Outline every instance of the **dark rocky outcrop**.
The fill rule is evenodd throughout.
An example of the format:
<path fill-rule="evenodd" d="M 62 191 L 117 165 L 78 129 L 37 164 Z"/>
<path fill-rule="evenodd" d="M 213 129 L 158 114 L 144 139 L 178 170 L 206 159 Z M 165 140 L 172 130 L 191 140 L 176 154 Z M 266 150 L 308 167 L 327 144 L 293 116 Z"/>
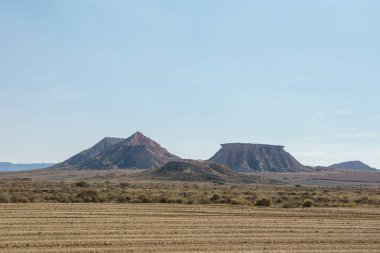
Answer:
<path fill-rule="evenodd" d="M 178 159 L 180 158 L 170 153 L 156 142 L 148 138 L 139 132 L 133 133 L 133 135 L 126 139 L 112 139 L 113 144 L 107 137 L 108 142 L 106 144 L 102 141 L 89 150 L 84 151 L 62 163 L 60 167 L 58 165 L 54 167 L 58 168 L 68 167 L 80 169 L 110 169 L 114 168 L 125 169 L 151 169 L 158 168 L 173 159 Z"/>
<path fill-rule="evenodd" d="M 171 161 L 166 164 L 160 168 L 142 173 L 140 177 L 148 179 L 154 179 L 170 181 L 177 181 L 200 182 L 211 182 L 224 183 L 228 182 L 239 183 L 243 182 L 248 183 L 253 183 L 263 181 L 260 177 L 255 176 L 251 175 L 243 175 L 239 173 L 234 171 L 227 166 L 220 163 L 216 163 L 206 162 L 198 160 L 178 160 L 174 161 Z"/>
<path fill-rule="evenodd" d="M 233 143 L 226 144 L 221 144 L 222 148 L 212 157 L 207 161 L 222 163 L 227 165 L 234 170 L 244 172 L 260 172 L 264 171 L 277 172 L 297 172 L 306 171 L 309 169 L 300 163 L 292 156 L 284 150 L 284 146 L 269 145 L 263 144 Z"/>
<path fill-rule="evenodd" d="M 373 168 L 366 164 L 360 161 L 347 161 L 349 162 L 344 162 L 331 165 L 329 168 L 334 169 L 345 170 L 364 171 L 378 171 L 374 168 Z"/>

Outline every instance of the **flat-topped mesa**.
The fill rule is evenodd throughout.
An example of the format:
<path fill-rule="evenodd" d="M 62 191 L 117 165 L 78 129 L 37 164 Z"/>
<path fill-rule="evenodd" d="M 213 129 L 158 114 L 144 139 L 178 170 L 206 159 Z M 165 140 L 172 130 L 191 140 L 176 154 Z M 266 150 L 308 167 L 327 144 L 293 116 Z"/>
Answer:
<path fill-rule="evenodd" d="M 222 148 L 237 148 L 241 147 L 245 148 L 254 147 L 254 146 L 264 148 L 285 149 L 285 146 L 279 145 L 261 144 L 249 143 L 226 143 L 224 144 L 220 144 Z"/>
<path fill-rule="evenodd" d="M 272 172 L 295 172 L 304 171 L 307 169 L 292 156 L 284 150 L 284 146 L 278 145 L 261 144 L 239 143 L 227 143 L 221 145 L 222 148 L 212 157 L 207 161 L 224 163 L 236 171 L 249 172 L 271 171 Z"/>

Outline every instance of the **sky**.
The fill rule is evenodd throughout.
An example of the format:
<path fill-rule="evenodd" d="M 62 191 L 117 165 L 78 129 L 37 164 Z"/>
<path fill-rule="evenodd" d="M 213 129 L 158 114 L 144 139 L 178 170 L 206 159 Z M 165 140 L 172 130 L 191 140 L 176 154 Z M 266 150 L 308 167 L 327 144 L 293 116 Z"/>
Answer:
<path fill-rule="evenodd" d="M 238 142 L 275 144 L 282 145 L 302 163 L 313 166 L 353 160 L 360 160 L 380 169 L 380 14 L 380 1 L 320 0 L 314 1 L 196 0 L 188 1 L 150 0 L 123 1 L 57 0 L 0 0 L 0 160 L 20 163 L 37 162 L 59 162 L 93 145 L 105 136 L 126 137 L 138 131 L 153 139 L 173 153 L 185 158 L 207 159 L 219 149 L 221 143 Z"/>

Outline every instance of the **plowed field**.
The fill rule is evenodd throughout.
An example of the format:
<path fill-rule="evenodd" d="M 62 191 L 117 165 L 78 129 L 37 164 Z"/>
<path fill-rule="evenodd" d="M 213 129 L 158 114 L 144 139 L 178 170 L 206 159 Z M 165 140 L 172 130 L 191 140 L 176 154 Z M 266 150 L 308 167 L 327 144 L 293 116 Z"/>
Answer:
<path fill-rule="evenodd" d="M 216 205 L 135 204 L 33 204 L 0 204 L 0 252 L 342 252 L 346 253 L 355 252 L 380 252 L 380 209 L 319 208 L 301 209 L 282 209 Z"/>

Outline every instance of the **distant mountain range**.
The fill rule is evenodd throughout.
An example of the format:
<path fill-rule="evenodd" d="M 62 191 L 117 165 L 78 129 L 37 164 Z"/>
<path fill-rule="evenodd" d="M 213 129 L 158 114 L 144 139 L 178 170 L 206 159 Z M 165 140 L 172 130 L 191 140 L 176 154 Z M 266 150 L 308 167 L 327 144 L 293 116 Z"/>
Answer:
<path fill-rule="evenodd" d="M 176 163 L 170 163 L 171 168 L 177 165 L 179 170 L 184 167 L 184 163 L 180 163 L 181 158 L 169 152 L 158 143 L 145 136 L 141 132 L 137 132 L 125 139 L 108 137 L 103 139 L 92 147 L 79 153 L 68 159 L 51 167 L 53 169 L 84 169 L 99 170 L 116 168 L 121 169 L 157 169 L 162 167 L 169 162 L 176 161 Z M 215 163 L 223 164 L 233 171 L 242 172 L 259 172 L 263 171 L 280 172 L 299 172 L 308 171 L 309 168 L 298 162 L 295 158 L 285 151 L 283 146 L 260 144 L 235 143 L 221 144 L 222 148 L 212 157 L 203 164 L 199 162 L 185 162 L 186 166 L 191 167 L 197 166 L 204 168 L 210 168 L 210 164 Z"/>
<path fill-rule="evenodd" d="M 349 162 L 344 162 L 331 165 L 329 168 L 341 170 L 347 170 L 364 171 L 378 171 L 374 168 L 373 168 L 366 164 L 360 161 L 347 161 Z"/>
<path fill-rule="evenodd" d="M 324 167 L 311 167 L 303 165 L 290 154 L 284 150 L 284 146 L 263 144 L 237 143 L 233 143 L 221 144 L 221 148 L 216 154 L 206 161 L 194 160 L 184 160 L 177 156 L 169 152 L 158 143 L 138 132 L 125 139 L 109 137 L 103 139 L 92 147 L 77 154 L 66 160 L 51 167 L 53 169 L 70 169 L 103 170 L 116 168 L 119 169 L 151 169 L 155 170 L 153 174 L 145 174 L 150 177 L 164 177 L 182 179 L 190 177 L 198 178 L 201 182 L 206 178 L 211 178 L 217 181 L 239 181 L 239 176 L 232 173 L 241 172 L 310 172 L 331 169 L 339 169 L 364 170 L 368 171 L 374 169 L 360 162 L 349 162 L 333 165 L 328 168 Z"/>
<path fill-rule="evenodd" d="M 10 162 L 0 162 L 0 171 L 16 171 L 29 170 L 46 168 L 51 166 L 55 164 L 52 163 L 41 163 L 23 164 L 14 164 Z"/>

